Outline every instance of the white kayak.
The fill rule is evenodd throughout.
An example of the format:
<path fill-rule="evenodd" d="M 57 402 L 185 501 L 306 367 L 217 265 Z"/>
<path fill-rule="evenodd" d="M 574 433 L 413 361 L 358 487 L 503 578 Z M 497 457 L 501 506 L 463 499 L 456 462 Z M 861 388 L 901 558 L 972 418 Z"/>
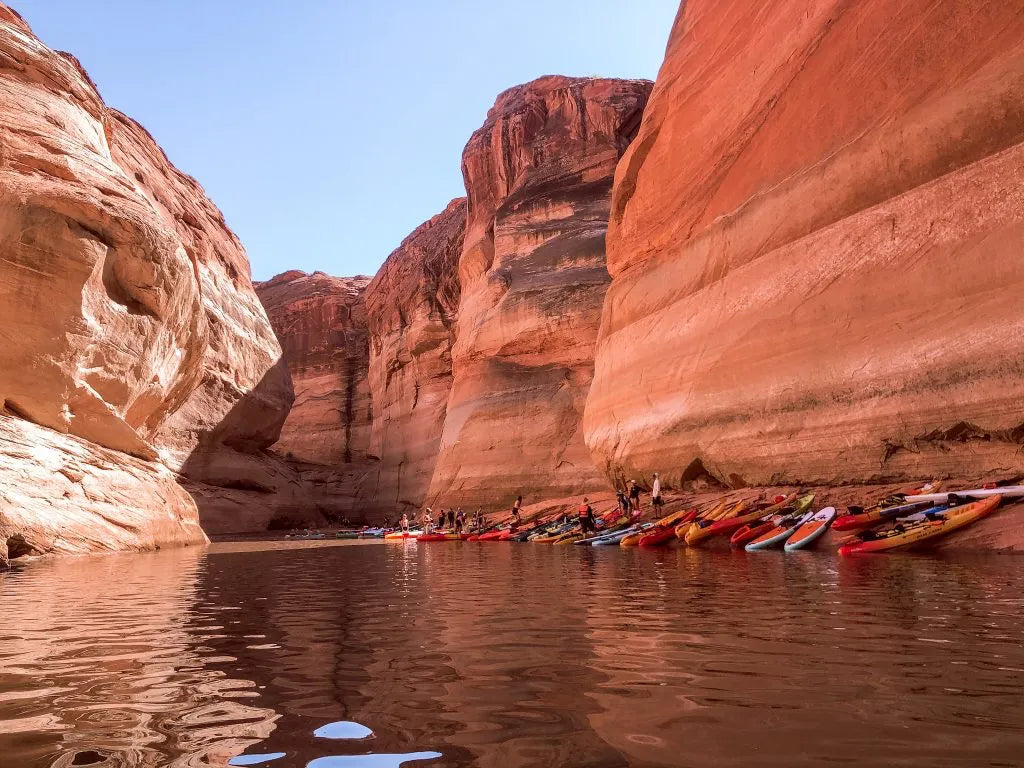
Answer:
<path fill-rule="evenodd" d="M 827 531 L 837 516 L 836 508 L 829 506 L 817 512 L 795 529 L 784 545 L 785 552 L 791 552 L 810 547 Z"/>
<path fill-rule="evenodd" d="M 1024 486 L 1007 486 L 999 488 L 968 490 L 949 491 L 930 494 L 910 495 L 905 497 L 905 502 L 921 502 L 925 501 L 936 502 L 946 502 L 950 496 L 967 497 L 978 499 L 999 495 L 1005 498 L 1019 498 L 1024 497 Z"/>

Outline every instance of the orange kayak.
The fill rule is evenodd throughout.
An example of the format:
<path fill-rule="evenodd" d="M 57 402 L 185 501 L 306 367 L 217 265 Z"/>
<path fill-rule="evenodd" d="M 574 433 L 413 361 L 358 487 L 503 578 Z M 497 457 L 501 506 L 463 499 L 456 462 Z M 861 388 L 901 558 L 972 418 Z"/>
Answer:
<path fill-rule="evenodd" d="M 712 530 L 715 523 L 737 517 L 747 508 L 749 501 L 739 501 L 729 507 L 713 520 L 709 518 L 705 520 L 691 523 L 683 538 L 688 546 L 695 546 L 713 535 Z"/>
<path fill-rule="evenodd" d="M 749 512 L 715 522 L 709 527 L 708 536 L 719 536 L 730 535 L 738 529 L 748 524 L 780 511 L 787 507 L 798 497 L 794 492 L 781 501 L 767 507 L 762 507 Z"/>
<path fill-rule="evenodd" d="M 939 515 L 906 525 L 898 525 L 889 531 L 876 535 L 872 538 L 843 546 L 839 548 L 839 555 L 849 555 L 879 552 L 902 548 L 952 533 L 977 521 L 992 513 L 1001 504 L 1002 496 L 995 495 L 960 507 L 955 507 Z"/>

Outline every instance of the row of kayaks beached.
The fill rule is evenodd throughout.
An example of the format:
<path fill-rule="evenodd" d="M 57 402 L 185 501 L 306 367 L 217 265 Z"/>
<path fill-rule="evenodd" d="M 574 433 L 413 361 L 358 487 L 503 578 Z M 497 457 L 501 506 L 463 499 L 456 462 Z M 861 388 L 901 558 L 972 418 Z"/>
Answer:
<path fill-rule="evenodd" d="M 719 502 L 708 507 L 679 510 L 652 522 L 641 522 L 615 511 L 598 518 L 598 531 L 584 536 L 577 521 L 564 516 L 540 518 L 519 527 L 503 524 L 481 533 L 402 531 L 384 534 L 385 540 L 414 539 L 421 542 L 444 541 L 530 541 L 541 544 L 589 546 L 648 547 L 684 544 L 695 548 L 715 539 L 727 540 L 733 548 L 753 552 L 778 548 L 791 552 L 815 547 L 830 530 L 842 556 L 908 548 L 958 531 L 993 513 L 1004 500 L 1024 498 L 1024 486 L 942 493 L 937 483 L 907 490 L 866 509 L 854 507 L 841 515 L 833 506 L 813 509 L 814 494 L 779 496 L 770 502 L 745 500 Z"/>

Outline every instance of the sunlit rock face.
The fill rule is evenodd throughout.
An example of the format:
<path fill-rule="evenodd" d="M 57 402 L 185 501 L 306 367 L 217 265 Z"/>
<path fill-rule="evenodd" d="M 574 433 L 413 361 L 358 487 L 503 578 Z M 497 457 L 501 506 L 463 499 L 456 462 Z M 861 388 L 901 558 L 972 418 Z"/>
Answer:
<path fill-rule="evenodd" d="M 12 10 L 0 4 L 0 283 L 0 396 L 5 416 L 27 424 L 5 426 L 0 440 L 16 443 L 15 457 L 0 465 L 0 493 L 13 506 L 11 487 L 35 474 L 40 465 L 76 464 L 96 495 L 104 495 L 106 471 L 120 454 L 131 468 L 115 479 L 119 492 L 137 511 L 126 537 L 114 537 L 118 547 L 204 539 L 194 521 L 195 505 L 178 494 L 166 503 L 173 515 L 181 514 L 185 533 L 166 533 L 163 518 L 170 510 L 151 502 L 166 490 L 168 468 L 205 481 L 201 456 L 230 450 L 254 457 L 275 439 L 292 399 L 288 373 L 277 366 L 281 351 L 251 286 L 246 253 L 198 184 L 175 168 L 143 128 L 106 105 L 74 57 L 45 47 Z M 65 516 L 85 531 L 90 527 L 60 479 L 32 490 L 48 512 L 47 526 Z M 5 506 L 0 508 L 0 533 L 32 531 L 44 508 L 31 515 L 20 509 L 15 526 Z M 84 537 L 76 547 L 94 548 Z M 90 445 L 96 448 L 95 462 L 90 464 Z"/>
<path fill-rule="evenodd" d="M 329 466 L 366 461 L 372 413 L 368 380 L 369 355 L 365 290 L 371 279 L 366 277 L 340 278 L 317 272 L 310 274 L 291 270 L 255 286 L 279 339 L 293 381 L 295 400 L 275 448 L 277 452 L 298 461 Z"/>
<path fill-rule="evenodd" d="M 454 378 L 438 460 L 428 496 L 436 503 L 491 506 L 511 501 L 515 494 L 561 496 L 606 486 L 606 481 L 594 467 L 578 427 L 591 378 L 594 346 L 607 279 L 604 245 L 613 169 L 636 129 L 650 89 L 650 82 L 551 76 L 502 92 L 481 128 L 473 134 L 463 153 L 463 171 L 468 199 L 467 226 L 459 267 L 461 294 L 453 358 Z"/>
<path fill-rule="evenodd" d="M 455 339 L 455 322 L 460 294 L 458 264 L 463 244 L 466 216 L 466 199 L 454 199 L 445 210 L 414 230 L 387 259 L 368 288 L 366 301 L 370 336 L 370 359 L 369 378 L 373 404 L 373 417 L 370 451 L 380 461 L 375 489 L 368 489 L 367 505 L 382 515 L 412 512 L 424 504 L 435 464 L 452 383 L 452 349 Z"/>
<path fill-rule="evenodd" d="M 370 453 L 370 434 L 373 409 L 370 398 L 368 323 L 366 301 L 368 277 L 340 278 L 317 272 L 288 271 L 255 286 L 284 350 L 283 358 L 293 378 L 296 398 L 273 451 L 295 475 L 290 498 L 282 497 L 279 483 L 272 483 L 284 517 L 290 520 L 307 519 L 312 509 L 329 521 L 364 520 L 371 511 L 368 502 L 377 487 L 378 459 Z"/>
<path fill-rule="evenodd" d="M 608 238 L 608 266 L 612 279 L 603 311 L 595 374 L 583 424 L 587 443 L 608 475 L 658 470 L 675 482 L 697 458 L 713 475 L 752 483 L 858 481 L 938 475 L 969 475 L 1020 465 L 1024 331 L 1017 295 L 1024 282 L 1024 195 L 1020 183 L 1024 162 L 1024 19 L 1013 3 L 770 2 L 690 0 L 680 10 L 640 132 L 617 169 Z"/>

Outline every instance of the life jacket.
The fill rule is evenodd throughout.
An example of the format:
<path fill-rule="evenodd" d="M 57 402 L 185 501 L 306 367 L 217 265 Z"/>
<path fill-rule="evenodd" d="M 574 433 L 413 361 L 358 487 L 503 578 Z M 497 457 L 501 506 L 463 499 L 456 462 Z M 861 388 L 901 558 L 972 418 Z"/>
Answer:
<path fill-rule="evenodd" d="M 578 516 L 581 520 L 589 518 L 592 514 L 592 510 L 589 504 L 580 504 L 578 508 Z"/>

